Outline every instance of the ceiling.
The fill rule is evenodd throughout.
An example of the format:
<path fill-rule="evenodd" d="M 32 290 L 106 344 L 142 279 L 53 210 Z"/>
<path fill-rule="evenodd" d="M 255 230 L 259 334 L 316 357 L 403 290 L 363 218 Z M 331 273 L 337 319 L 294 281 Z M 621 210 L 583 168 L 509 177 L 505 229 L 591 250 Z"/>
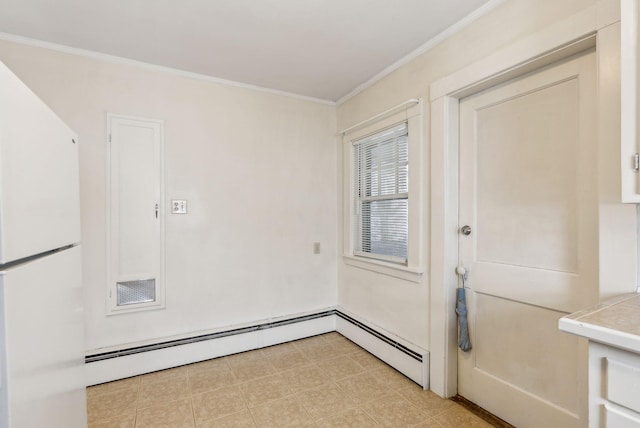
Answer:
<path fill-rule="evenodd" d="M 497 0 L 189 0 L 0 0 L 0 32 L 65 46 L 129 59 L 217 78 L 329 101 L 340 100 L 474 11 Z"/>

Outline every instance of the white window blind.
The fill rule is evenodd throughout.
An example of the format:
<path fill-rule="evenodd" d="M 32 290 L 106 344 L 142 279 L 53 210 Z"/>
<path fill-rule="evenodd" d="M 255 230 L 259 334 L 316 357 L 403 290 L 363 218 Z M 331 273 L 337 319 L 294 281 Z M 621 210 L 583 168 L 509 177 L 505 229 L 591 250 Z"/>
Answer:
<path fill-rule="evenodd" d="M 408 252 L 408 124 L 404 122 L 353 142 L 354 158 L 354 187 L 353 191 L 355 207 L 354 255 L 376 258 L 406 264 Z"/>

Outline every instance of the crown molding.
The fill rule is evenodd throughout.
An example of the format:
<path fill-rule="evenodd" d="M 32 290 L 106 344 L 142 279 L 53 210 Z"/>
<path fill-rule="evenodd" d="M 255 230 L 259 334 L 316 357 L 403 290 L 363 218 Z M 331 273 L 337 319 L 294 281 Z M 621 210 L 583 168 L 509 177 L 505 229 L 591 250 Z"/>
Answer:
<path fill-rule="evenodd" d="M 0 40 L 41 48 L 92 59 L 104 62 L 126 65 L 157 72 L 204 81 L 212 83 L 257 91 L 321 104 L 334 106 L 337 104 L 333 101 L 307 96 L 274 89 L 230 80 L 218 78 L 211 76 L 144 62 L 121 57 L 68 46 L 39 40 L 12 34 L 0 32 Z"/>
<path fill-rule="evenodd" d="M 339 106 L 384 78 L 401 67 L 407 64 L 430 50 L 448 38 L 462 30 L 481 17 L 487 14 L 507 0 L 490 0 L 482 6 L 469 14 L 454 24 L 450 26 L 408 54 L 384 69 L 365 82 L 359 85 L 350 92 L 339 99 L 335 103 Z"/>

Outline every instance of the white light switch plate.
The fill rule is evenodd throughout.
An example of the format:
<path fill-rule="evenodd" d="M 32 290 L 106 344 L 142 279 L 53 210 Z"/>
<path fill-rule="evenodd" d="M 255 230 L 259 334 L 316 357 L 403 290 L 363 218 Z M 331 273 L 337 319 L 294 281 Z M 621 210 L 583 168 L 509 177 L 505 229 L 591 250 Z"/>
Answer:
<path fill-rule="evenodd" d="M 172 200 L 172 213 L 175 214 L 187 214 L 187 201 L 185 200 Z"/>

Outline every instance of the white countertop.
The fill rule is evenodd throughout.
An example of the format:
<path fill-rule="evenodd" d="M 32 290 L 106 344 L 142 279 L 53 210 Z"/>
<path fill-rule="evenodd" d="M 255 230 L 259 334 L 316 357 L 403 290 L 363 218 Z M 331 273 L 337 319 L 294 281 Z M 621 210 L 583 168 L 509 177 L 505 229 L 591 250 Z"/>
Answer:
<path fill-rule="evenodd" d="M 637 353 L 640 353 L 640 293 L 630 293 L 607 301 L 600 304 L 566 316 L 559 320 L 559 330 L 587 338 L 592 341 L 598 342 Z"/>

